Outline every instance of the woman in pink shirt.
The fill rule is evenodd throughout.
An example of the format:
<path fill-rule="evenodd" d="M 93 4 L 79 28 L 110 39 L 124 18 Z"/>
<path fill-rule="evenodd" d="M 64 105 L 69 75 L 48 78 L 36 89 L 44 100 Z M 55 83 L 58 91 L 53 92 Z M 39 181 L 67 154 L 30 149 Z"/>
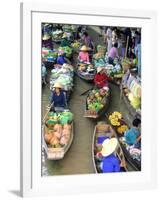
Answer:
<path fill-rule="evenodd" d="M 78 58 L 80 62 L 89 62 L 89 55 L 87 46 L 83 45 L 80 50 Z"/>
<path fill-rule="evenodd" d="M 110 50 L 108 54 L 109 64 L 113 64 L 114 59 L 119 57 L 118 52 L 118 43 L 115 43 L 114 45 Z"/>

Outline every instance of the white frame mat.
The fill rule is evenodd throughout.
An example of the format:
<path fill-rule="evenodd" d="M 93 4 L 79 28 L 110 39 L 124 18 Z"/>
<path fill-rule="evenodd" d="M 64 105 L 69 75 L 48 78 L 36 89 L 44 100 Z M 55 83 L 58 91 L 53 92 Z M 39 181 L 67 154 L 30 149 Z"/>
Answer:
<path fill-rule="evenodd" d="M 104 192 L 124 190 L 136 190 L 154 188 L 156 184 L 156 129 L 152 124 L 155 111 L 155 104 L 156 90 L 153 77 L 156 77 L 156 71 L 155 55 L 153 49 L 155 50 L 156 38 L 152 35 L 156 26 L 156 16 L 155 12 L 149 11 L 120 10 L 101 7 L 98 5 L 88 8 L 89 7 L 82 7 L 63 5 L 52 5 L 28 3 L 22 3 L 21 6 L 21 196 L 33 196 L 56 195 L 67 194 L 91 193 L 100 192 Z M 142 31 L 142 97 L 142 172 L 135 172 L 108 174 L 76 175 L 60 176 L 42 177 L 41 174 L 41 72 L 40 68 L 41 64 L 41 23 L 43 22 L 77 24 L 95 25 L 141 27 Z"/>

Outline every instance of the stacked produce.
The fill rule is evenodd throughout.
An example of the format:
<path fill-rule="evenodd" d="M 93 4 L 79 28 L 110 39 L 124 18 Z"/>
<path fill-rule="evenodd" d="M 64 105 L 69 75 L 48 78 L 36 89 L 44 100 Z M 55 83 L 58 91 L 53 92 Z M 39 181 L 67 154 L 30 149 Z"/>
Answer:
<path fill-rule="evenodd" d="M 83 75 L 94 74 L 95 72 L 94 65 L 90 63 L 78 63 L 78 72 L 82 74 Z"/>
<path fill-rule="evenodd" d="M 110 118 L 108 118 L 111 124 L 111 125 L 116 126 L 120 126 L 121 125 L 120 120 L 121 118 L 122 120 L 122 114 L 119 112 L 116 111 L 112 113 L 109 117 Z"/>
<path fill-rule="evenodd" d="M 112 78 L 122 78 L 123 76 L 123 72 L 122 68 L 120 64 L 116 63 L 115 65 L 107 65 L 106 69 L 107 67 L 107 74 Z"/>
<path fill-rule="evenodd" d="M 73 66 L 68 64 L 64 64 L 60 67 L 57 67 L 51 71 L 50 84 L 50 89 L 52 89 L 55 83 L 57 83 L 61 84 L 63 89 L 66 91 L 72 90 L 73 86 L 73 79 L 74 73 Z"/>
<path fill-rule="evenodd" d="M 62 38 L 64 32 L 61 30 L 57 30 L 53 32 L 52 33 L 52 37 L 53 41 L 60 41 Z"/>
<path fill-rule="evenodd" d="M 42 48 L 42 58 L 44 62 L 55 62 L 58 56 L 58 52 L 55 50 L 51 50 L 47 48 Z"/>
<path fill-rule="evenodd" d="M 74 52 L 78 52 L 79 48 L 81 47 L 81 43 L 79 41 L 75 40 L 71 45 L 72 48 Z"/>
<path fill-rule="evenodd" d="M 117 132 L 119 135 L 123 135 L 125 131 L 129 130 L 128 129 L 128 126 L 127 125 L 124 121 L 122 115 L 122 113 L 116 111 L 114 112 L 110 115 L 109 114 L 108 120 L 110 121 L 111 125 L 115 127 Z"/>
<path fill-rule="evenodd" d="M 59 113 L 49 112 L 47 121 L 46 122 L 46 126 L 44 137 L 45 141 L 47 144 L 49 148 L 61 148 L 68 144 L 69 140 L 71 136 L 72 126 L 71 124 L 73 119 L 73 115 L 72 113 L 68 111 L 66 111 Z"/>
<path fill-rule="evenodd" d="M 64 51 L 65 55 L 67 58 L 71 58 L 72 54 L 72 48 L 68 46 L 63 46 L 65 47 L 59 47 L 58 51 Z"/>
<path fill-rule="evenodd" d="M 128 98 L 132 107 L 136 109 L 136 110 L 140 108 L 141 104 L 141 99 L 139 97 L 135 97 L 132 93 L 129 93 L 128 96 Z"/>
<path fill-rule="evenodd" d="M 99 89 L 95 89 L 91 90 L 87 98 L 87 110 L 86 114 L 93 115 L 97 115 L 98 112 L 104 107 L 107 102 L 107 96 L 109 96 L 109 88 L 103 88 Z"/>

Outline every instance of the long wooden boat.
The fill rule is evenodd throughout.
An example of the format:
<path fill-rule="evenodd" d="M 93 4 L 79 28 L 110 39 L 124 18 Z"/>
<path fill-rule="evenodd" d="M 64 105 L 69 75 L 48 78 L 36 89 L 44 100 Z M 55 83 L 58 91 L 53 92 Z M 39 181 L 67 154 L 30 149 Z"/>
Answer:
<path fill-rule="evenodd" d="M 49 129 L 48 128 L 45 124 L 43 127 L 43 146 L 45 150 L 47 157 L 48 160 L 58 160 L 63 159 L 65 155 L 69 149 L 72 143 L 74 134 L 73 133 L 73 121 L 71 125 L 71 130 L 70 137 L 67 144 L 61 147 L 52 147 L 48 146 L 48 145 L 45 140 L 44 138 L 45 132 L 45 131 Z"/>
<path fill-rule="evenodd" d="M 44 120 L 43 119 L 42 134 L 42 141 L 43 147 L 46 153 L 48 161 L 49 160 L 58 160 L 63 159 L 65 155 L 69 149 L 73 141 L 74 133 L 74 123 L 72 119 L 72 122 L 67 125 L 68 124 L 62 125 L 61 124 L 62 130 L 61 128 L 61 133 L 59 139 L 56 137 L 55 132 L 56 132 L 59 133 L 53 129 L 56 125 L 53 125 L 49 127 L 46 122 L 47 120 L 47 113 L 46 116 Z M 49 139 L 46 138 L 45 134 L 52 134 L 52 137 L 56 138 L 58 142 L 59 143 L 53 144 L 51 146 L 50 140 L 51 142 L 51 138 Z M 65 127 L 66 126 L 70 126 L 70 129 L 67 130 L 69 130 L 68 135 L 64 135 L 68 133 L 63 132 L 63 130 Z M 63 145 L 61 142 L 62 137 L 68 137 L 64 139 L 66 139 L 66 141 Z M 49 140 L 49 141 L 46 140 L 50 139 Z M 58 127 L 58 122 L 57 124 Z"/>
<path fill-rule="evenodd" d="M 113 138 L 113 137 L 117 138 L 116 134 L 114 130 L 111 125 L 110 125 L 105 122 L 100 122 L 95 126 L 94 131 L 92 145 L 92 157 L 94 169 L 95 173 L 102 173 L 101 169 L 100 168 L 100 161 L 97 157 L 96 154 L 101 150 L 101 146 L 102 146 L 100 142 L 98 144 L 98 140 L 99 140 L 101 136 L 101 141 L 103 138 L 103 140 L 107 138 Z M 120 161 L 121 165 L 121 172 L 129 171 L 128 170 L 126 166 L 126 162 L 125 159 L 124 154 L 120 145 L 118 141 L 118 146 L 116 151 L 116 155 Z"/>
<path fill-rule="evenodd" d="M 84 117 L 89 118 L 91 118 L 95 119 L 99 118 L 106 113 L 106 112 L 109 107 L 111 94 L 110 88 L 109 87 L 108 95 L 104 97 L 103 98 L 105 102 L 104 105 L 98 112 L 90 110 L 88 108 L 87 100 L 89 95 L 92 90 L 92 89 L 89 91 L 86 99 L 85 108 Z"/>
<path fill-rule="evenodd" d="M 77 61 L 75 73 L 77 74 L 77 76 L 84 80 L 88 82 L 93 82 L 95 74 L 96 74 L 96 70 L 94 69 L 90 71 L 92 72 L 87 72 L 87 70 L 81 70 L 79 69 L 81 65 L 87 65 L 85 66 L 90 65 L 92 64 L 85 64 L 78 62 Z"/>

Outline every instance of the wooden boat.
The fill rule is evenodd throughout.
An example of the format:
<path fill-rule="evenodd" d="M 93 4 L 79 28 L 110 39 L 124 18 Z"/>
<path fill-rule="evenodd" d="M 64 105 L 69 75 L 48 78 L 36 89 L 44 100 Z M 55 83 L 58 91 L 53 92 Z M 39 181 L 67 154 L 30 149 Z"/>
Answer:
<path fill-rule="evenodd" d="M 65 145 L 61 147 L 49 147 L 45 141 L 44 137 L 45 129 L 48 129 L 46 125 L 43 126 L 43 146 L 45 150 L 47 157 L 48 160 L 58 160 L 63 159 L 66 153 L 69 149 L 72 143 L 74 134 L 73 133 L 73 121 L 72 124 L 70 125 L 72 125 L 70 137 L 68 142 L 67 145 Z"/>
<path fill-rule="evenodd" d="M 137 171 L 141 171 L 141 161 L 139 161 L 133 158 L 130 154 L 126 147 L 126 144 L 122 141 L 119 139 L 120 144 L 123 151 L 126 159 L 130 165 L 133 169 L 133 170 Z"/>
<path fill-rule="evenodd" d="M 76 70 L 75 71 L 77 75 L 78 76 L 82 79 L 88 82 L 93 82 L 95 74 L 96 74 L 96 70 L 94 69 L 92 69 L 92 70 L 88 72 L 87 70 L 79 70 L 80 66 L 83 64 L 86 66 L 90 65 L 92 64 L 86 64 L 82 63 L 78 62 L 76 65 Z"/>
<path fill-rule="evenodd" d="M 104 114 L 105 114 L 105 113 L 109 107 L 110 102 L 110 98 L 111 94 L 110 88 L 109 87 L 108 95 L 103 98 L 105 102 L 103 108 L 101 108 L 98 112 L 90 110 L 88 110 L 88 106 L 87 101 L 89 95 L 91 91 L 91 90 L 89 91 L 87 96 L 86 101 L 85 108 L 84 117 L 96 119 L 99 118 Z"/>
<path fill-rule="evenodd" d="M 49 144 L 49 142 L 47 145 L 47 141 L 45 139 L 45 134 L 50 132 L 47 131 L 53 131 L 54 129 L 54 125 L 52 129 L 50 126 L 50 129 L 47 125 L 45 121 L 43 124 L 42 129 L 42 139 L 43 147 L 46 153 L 48 161 L 49 160 L 58 160 L 63 159 L 65 155 L 69 149 L 72 143 L 74 135 L 73 122 L 73 120 L 70 124 L 71 126 L 70 133 L 66 144 L 64 145 L 62 145 L 59 141 L 59 144 L 58 145 L 54 145 L 54 146 Z"/>
<path fill-rule="evenodd" d="M 100 161 L 97 157 L 96 154 L 101 150 L 101 146 L 103 146 L 99 143 L 98 145 L 98 141 L 100 137 L 103 137 L 104 139 L 109 138 L 113 138 L 113 137 L 117 138 L 116 134 L 114 130 L 111 125 L 110 125 L 105 122 L 100 122 L 95 126 L 94 131 L 92 145 L 92 154 L 93 164 L 95 172 L 96 173 L 102 173 L 101 169 L 100 168 Z M 125 159 L 124 154 L 120 145 L 118 141 L 118 146 L 116 151 L 116 155 L 119 159 L 121 164 L 121 172 L 124 171 L 128 171 L 127 166 L 126 168 L 126 163 Z"/>

